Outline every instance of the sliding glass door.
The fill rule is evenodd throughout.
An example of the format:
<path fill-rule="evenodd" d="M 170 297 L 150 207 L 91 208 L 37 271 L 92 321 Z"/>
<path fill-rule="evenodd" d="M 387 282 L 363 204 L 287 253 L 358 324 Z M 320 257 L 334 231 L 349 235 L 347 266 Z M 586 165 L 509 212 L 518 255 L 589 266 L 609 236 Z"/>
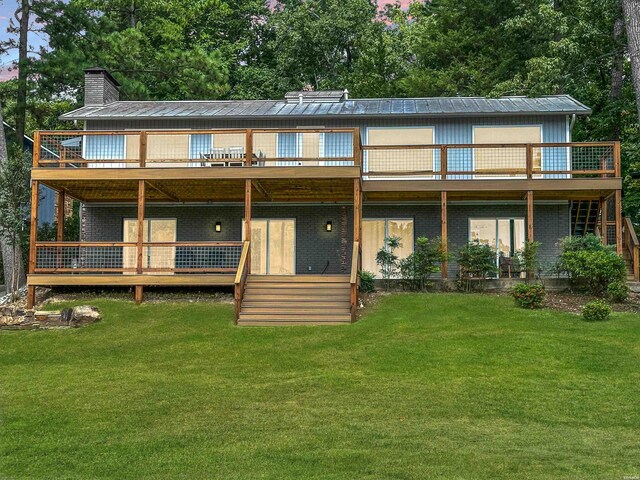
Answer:
<path fill-rule="evenodd" d="M 295 275 L 295 219 L 251 219 L 251 273 L 267 275 Z"/>
<path fill-rule="evenodd" d="M 524 248 L 525 238 L 525 222 L 524 218 L 477 218 L 469 220 L 469 240 L 492 246 L 495 250 L 497 260 L 500 256 L 507 257 L 512 257 L 514 253 Z"/>
<path fill-rule="evenodd" d="M 401 246 L 395 250 L 395 253 L 400 259 L 405 258 L 413 252 L 414 242 L 414 223 L 412 219 L 363 219 L 362 224 L 362 270 L 372 272 L 379 278 L 381 277 L 380 267 L 376 264 L 376 256 L 379 250 L 385 246 L 385 238 L 393 236 L 399 237 Z"/>

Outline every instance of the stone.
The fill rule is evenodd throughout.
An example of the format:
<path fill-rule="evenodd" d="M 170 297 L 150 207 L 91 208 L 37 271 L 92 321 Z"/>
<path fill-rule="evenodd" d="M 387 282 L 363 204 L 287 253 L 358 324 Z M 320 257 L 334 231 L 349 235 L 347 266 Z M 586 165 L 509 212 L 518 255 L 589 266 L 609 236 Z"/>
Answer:
<path fill-rule="evenodd" d="M 74 307 L 71 315 L 71 320 L 69 323 L 70 326 L 75 327 L 97 322 L 101 319 L 101 316 L 98 308 L 89 306 L 78 306 Z"/>

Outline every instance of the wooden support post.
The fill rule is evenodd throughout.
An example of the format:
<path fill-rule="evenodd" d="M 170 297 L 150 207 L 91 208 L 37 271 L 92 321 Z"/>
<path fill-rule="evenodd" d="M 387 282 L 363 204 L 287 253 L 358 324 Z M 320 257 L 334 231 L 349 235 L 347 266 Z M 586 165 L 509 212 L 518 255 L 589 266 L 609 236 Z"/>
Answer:
<path fill-rule="evenodd" d="M 534 242 L 534 196 L 533 191 L 527 191 L 527 242 Z"/>
<path fill-rule="evenodd" d="M 623 251 L 622 224 L 622 190 L 615 190 L 615 220 L 616 242 L 616 250 L 619 255 L 622 255 Z"/>
<path fill-rule="evenodd" d="M 139 164 L 142 169 L 146 166 L 147 154 L 147 145 L 148 135 L 146 131 L 140 132 L 139 160 Z"/>
<path fill-rule="evenodd" d="M 145 208 L 145 181 L 139 179 L 138 186 L 137 224 L 137 253 L 136 274 L 142 274 L 143 270 L 143 252 L 144 230 Z M 135 287 L 135 302 L 138 304 L 142 302 L 143 296 L 143 287 L 139 285 Z"/>
<path fill-rule="evenodd" d="M 251 242 L 251 228 L 252 206 L 252 179 L 245 179 L 245 200 L 244 223 L 244 240 Z M 249 251 L 246 267 L 248 273 L 251 273 L 251 251 Z"/>
<path fill-rule="evenodd" d="M 57 226 L 57 232 L 56 241 L 60 242 L 64 241 L 64 233 L 65 213 L 66 195 L 64 190 L 59 190 L 58 195 Z"/>
<path fill-rule="evenodd" d="M 447 192 L 444 190 L 441 194 L 441 237 L 443 248 L 443 252 L 446 256 L 448 248 L 448 225 L 447 202 Z M 441 271 L 441 279 L 448 279 L 448 263 L 446 257 L 442 260 Z"/>
<path fill-rule="evenodd" d="M 608 201 L 606 197 L 600 197 L 601 215 L 601 238 L 603 245 L 607 245 L 608 239 Z"/>
<path fill-rule="evenodd" d="M 442 145 L 440 148 L 440 176 L 442 180 L 446 180 L 448 167 L 448 149 L 446 145 Z M 445 193 L 445 198 L 446 200 L 446 192 L 442 192 Z"/>
<path fill-rule="evenodd" d="M 354 180 L 354 207 L 353 214 L 354 212 L 353 234 L 354 242 L 361 242 L 362 209 L 362 201 L 361 180 L 358 178 Z"/>
<path fill-rule="evenodd" d="M 614 175 L 619 178 L 622 176 L 621 169 L 621 146 L 619 141 L 615 141 L 617 142 L 614 142 L 614 148 L 613 152 L 614 156 Z"/>
<path fill-rule="evenodd" d="M 359 166 L 361 172 L 363 163 L 362 158 L 362 150 L 360 142 L 360 128 L 354 128 L 353 133 L 353 150 L 354 166 Z"/>
<path fill-rule="evenodd" d="M 139 285 L 135 286 L 135 303 L 137 304 L 141 304 L 143 300 L 143 287 L 142 285 Z"/>
<path fill-rule="evenodd" d="M 253 133 L 251 129 L 247 129 L 246 132 L 245 158 L 244 167 L 252 167 L 253 151 Z"/>
<path fill-rule="evenodd" d="M 39 166 L 41 151 L 41 136 L 40 131 L 35 131 L 34 133 L 33 156 L 32 163 L 33 168 L 38 168 Z"/>
<path fill-rule="evenodd" d="M 29 239 L 30 243 L 28 272 L 31 274 L 35 273 L 37 257 L 36 244 L 37 240 L 38 222 L 39 185 L 39 181 L 32 181 L 31 189 L 30 231 L 30 235 Z M 36 292 L 34 286 L 28 285 L 27 294 L 27 308 L 33 308 L 36 300 Z"/>

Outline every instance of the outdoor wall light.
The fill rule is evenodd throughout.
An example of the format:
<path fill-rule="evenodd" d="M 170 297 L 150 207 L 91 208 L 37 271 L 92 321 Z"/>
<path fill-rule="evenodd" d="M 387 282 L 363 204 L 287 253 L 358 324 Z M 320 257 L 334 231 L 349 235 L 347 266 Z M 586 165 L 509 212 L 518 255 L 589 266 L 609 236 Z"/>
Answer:
<path fill-rule="evenodd" d="M 332 232 L 332 221 L 327 221 L 326 224 L 326 231 L 328 232 Z"/>
<path fill-rule="evenodd" d="M 220 223 L 219 221 L 215 223 L 215 232 L 217 232 L 217 233 L 221 232 L 221 221 Z"/>

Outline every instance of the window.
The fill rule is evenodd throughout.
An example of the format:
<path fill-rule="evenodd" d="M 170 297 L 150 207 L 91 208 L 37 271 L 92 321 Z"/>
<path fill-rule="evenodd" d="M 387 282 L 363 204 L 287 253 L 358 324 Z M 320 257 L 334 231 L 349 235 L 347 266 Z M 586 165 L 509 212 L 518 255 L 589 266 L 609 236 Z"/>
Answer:
<path fill-rule="evenodd" d="M 499 177 L 510 176 L 524 176 L 526 172 L 526 149 L 522 147 L 502 148 L 482 148 L 474 149 L 474 171 L 483 175 L 484 179 L 489 173 Z M 542 143 L 542 128 L 539 124 L 530 126 L 476 126 L 473 130 L 473 141 L 477 144 L 498 144 L 531 143 Z M 534 172 L 542 170 L 541 149 L 537 148 L 533 153 L 533 164 Z M 517 170 L 509 175 L 508 170 Z"/>
<path fill-rule="evenodd" d="M 125 145 L 126 143 L 124 135 L 90 135 L 85 137 L 83 142 L 84 150 L 84 158 L 88 160 L 123 160 L 126 158 L 125 153 Z M 126 163 L 122 162 L 107 162 L 101 161 L 87 164 L 88 168 L 122 168 L 126 167 Z"/>
<path fill-rule="evenodd" d="M 439 168 L 439 165 L 434 165 L 434 149 L 419 150 L 415 149 L 405 150 L 375 150 L 367 151 L 365 157 L 365 172 L 372 173 L 379 173 L 399 171 L 422 171 L 426 172 L 424 176 L 430 176 L 434 168 Z M 430 127 L 412 127 L 378 128 L 367 128 L 367 145 L 432 145 L 434 141 L 434 129 Z"/>
<path fill-rule="evenodd" d="M 277 157 L 281 159 L 284 158 L 300 158 L 302 149 L 301 140 L 301 134 L 290 132 L 277 133 Z M 279 160 L 276 165 L 283 166 L 291 165 L 296 166 L 301 163 L 297 161 Z"/>
<path fill-rule="evenodd" d="M 321 148 L 320 157 L 325 158 L 338 158 L 353 157 L 353 135 L 348 132 L 329 132 L 327 133 L 322 133 L 320 143 Z M 326 160 L 322 163 L 325 165 L 353 165 L 353 161 L 349 160 L 338 160 L 334 161 Z"/>
<path fill-rule="evenodd" d="M 515 252 L 523 249 L 525 241 L 525 222 L 524 218 L 473 218 L 469 220 L 469 241 L 477 241 L 482 244 L 490 245 L 496 252 L 496 258 L 502 257 L 512 257 Z"/>
<path fill-rule="evenodd" d="M 410 219 L 363 219 L 362 226 L 362 269 L 366 271 L 373 272 L 379 279 L 381 276 L 380 269 L 376 262 L 376 256 L 378 251 L 385 246 L 385 237 L 395 236 L 400 237 L 401 247 L 395 250 L 396 255 L 401 259 L 405 258 L 413 252 L 414 232 L 414 222 Z"/>

